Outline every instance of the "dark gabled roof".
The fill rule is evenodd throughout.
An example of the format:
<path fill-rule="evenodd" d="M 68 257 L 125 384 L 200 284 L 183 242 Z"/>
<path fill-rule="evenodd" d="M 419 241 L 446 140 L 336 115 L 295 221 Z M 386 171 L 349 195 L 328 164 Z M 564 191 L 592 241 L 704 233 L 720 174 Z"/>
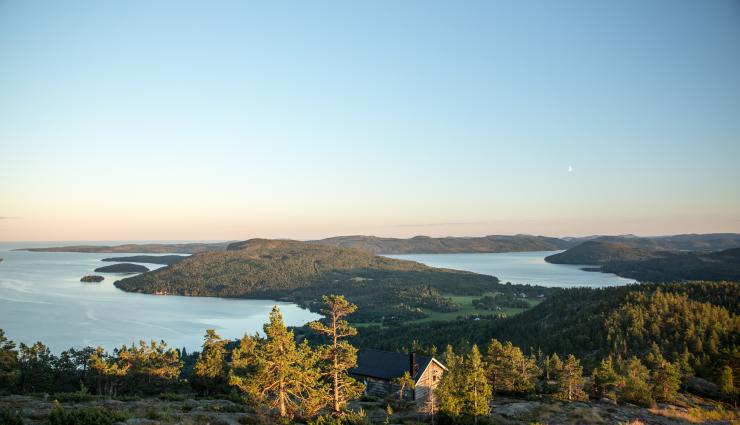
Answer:
<path fill-rule="evenodd" d="M 410 355 L 403 353 L 385 351 L 368 349 L 359 351 L 357 357 L 357 366 L 349 371 L 353 375 L 363 376 L 387 380 L 402 376 L 405 372 L 410 371 Z M 416 365 L 415 372 L 412 377 L 416 382 L 432 360 L 432 357 L 416 354 L 415 359 Z"/>

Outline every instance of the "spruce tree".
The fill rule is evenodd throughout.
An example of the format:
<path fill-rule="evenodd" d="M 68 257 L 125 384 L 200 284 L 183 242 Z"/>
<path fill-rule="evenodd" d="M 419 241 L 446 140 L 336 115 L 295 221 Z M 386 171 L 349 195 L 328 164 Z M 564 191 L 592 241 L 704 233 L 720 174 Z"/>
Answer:
<path fill-rule="evenodd" d="M 464 409 L 465 413 L 474 415 L 476 424 L 478 415 L 488 415 L 490 411 L 490 404 L 492 396 L 492 391 L 487 379 L 482 357 L 477 346 L 473 345 L 465 361 L 465 393 Z"/>
<path fill-rule="evenodd" d="M 331 384 L 331 404 L 332 410 L 335 414 L 339 413 L 348 400 L 358 397 L 362 392 L 362 385 L 348 375 L 348 370 L 356 366 L 357 358 L 357 349 L 347 342 L 340 339 L 357 335 L 357 330 L 343 318 L 356 311 L 357 307 L 346 300 L 344 296 L 338 295 L 323 296 L 323 301 L 326 307 L 322 312 L 326 318 L 326 324 L 318 321 L 309 323 L 309 327 L 313 330 L 330 338 L 330 343 L 320 348 L 321 356 L 323 360 L 323 375 L 328 378 Z"/>
<path fill-rule="evenodd" d="M 583 369 L 580 364 L 580 362 L 575 356 L 570 354 L 563 365 L 558 377 L 558 384 L 559 390 L 555 397 L 565 401 L 580 401 L 589 399 L 583 389 L 584 380 L 582 375 Z"/>

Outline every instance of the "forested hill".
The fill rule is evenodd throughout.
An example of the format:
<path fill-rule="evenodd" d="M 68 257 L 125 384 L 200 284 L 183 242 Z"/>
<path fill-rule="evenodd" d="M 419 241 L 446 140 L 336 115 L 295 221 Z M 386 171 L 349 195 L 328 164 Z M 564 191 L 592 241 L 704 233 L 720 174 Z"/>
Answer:
<path fill-rule="evenodd" d="M 636 247 L 620 242 L 610 242 L 598 240 L 590 240 L 582 243 L 563 252 L 546 257 L 545 260 L 550 263 L 559 264 L 594 265 L 602 264 L 612 261 L 638 261 L 658 257 L 656 252 Z"/>
<path fill-rule="evenodd" d="M 642 284 L 600 289 L 576 288 L 558 291 L 534 308 L 508 319 L 465 319 L 449 322 L 410 324 L 388 329 L 363 328 L 355 340 L 356 345 L 394 350 L 411 346 L 415 339 L 417 346 L 435 346 L 442 349 L 447 343 L 465 347 L 477 342 L 480 347 L 493 338 L 511 342 L 521 347 L 531 347 L 535 355 L 539 348 L 545 352 L 557 352 L 564 356 L 571 353 L 583 358 L 587 365 L 592 366 L 608 354 L 620 355 L 625 358 L 632 354 L 641 356 L 649 351 L 653 343 L 657 344 L 667 358 L 687 362 L 704 376 L 711 377 L 715 363 L 729 356 L 740 356 L 737 347 L 740 342 L 740 306 L 737 302 L 740 297 L 740 282 L 691 282 L 679 284 Z"/>
<path fill-rule="evenodd" d="M 403 320 L 426 317 L 426 310 L 445 312 L 456 311 L 457 306 L 446 295 L 480 295 L 492 291 L 507 293 L 548 294 L 551 289 L 516 285 L 501 285 L 495 277 L 460 271 L 432 268 L 416 262 L 399 260 L 378 256 L 359 250 L 331 247 L 295 241 L 255 239 L 231 244 L 226 251 L 196 254 L 164 268 L 116 282 L 116 287 L 133 292 L 204 296 L 278 299 L 295 302 L 316 310 L 322 295 L 333 293 L 344 295 L 359 306 L 359 313 L 351 318 L 356 321 Z"/>
<path fill-rule="evenodd" d="M 585 242 L 566 251 L 544 258 L 548 262 L 560 264 L 574 264 L 597 265 L 596 270 L 611 273 L 641 281 L 668 282 L 691 280 L 707 280 L 718 281 L 725 280 L 740 281 L 740 248 L 734 248 L 716 252 L 651 251 L 622 243 L 594 240 Z"/>
<path fill-rule="evenodd" d="M 717 251 L 740 247 L 740 234 L 730 233 L 718 233 L 714 234 L 687 234 L 663 236 L 641 237 L 631 235 L 613 236 L 600 236 L 590 240 L 604 242 L 616 242 L 636 248 L 652 251 L 688 251 L 705 252 Z"/>
<path fill-rule="evenodd" d="M 562 239 L 541 236 L 521 235 L 492 235 L 480 237 L 447 237 L 437 238 L 425 236 L 417 236 L 409 239 L 385 238 L 370 236 L 357 235 L 355 236 L 343 236 L 311 241 L 311 243 L 329 246 L 358 249 L 364 251 L 377 254 L 445 253 L 486 253 L 540 251 L 549 251 L 567 249 L 575 243 Z"/>

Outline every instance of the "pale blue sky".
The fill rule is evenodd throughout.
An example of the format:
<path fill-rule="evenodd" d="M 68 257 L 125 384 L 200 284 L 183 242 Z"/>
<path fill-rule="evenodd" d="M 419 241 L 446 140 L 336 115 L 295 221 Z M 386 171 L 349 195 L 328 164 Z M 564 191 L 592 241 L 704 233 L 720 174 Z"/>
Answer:
<path fill-rule="evenodd" d="M 154 2 L 0 1 L 0 228 L 0 240 L 101 239 L 238 239 L 256 236 L 307 238 L 353 233 L 396 236 L 525 233 L 560 235 L 740 231 L 740 3 L 733 1 L 697 1 L 323 2 Z"/>

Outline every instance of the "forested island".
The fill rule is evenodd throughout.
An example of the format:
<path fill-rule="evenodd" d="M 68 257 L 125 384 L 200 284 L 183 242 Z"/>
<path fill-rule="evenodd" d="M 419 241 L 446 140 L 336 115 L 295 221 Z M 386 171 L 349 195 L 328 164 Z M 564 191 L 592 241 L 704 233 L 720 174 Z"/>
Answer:
<path fill-rule="evenodd" d="M 123 263 L 119 264 L 115 264 L 107 266 L 100 267 L 95 269 L 94 272 L 109 273 L 141 273 L 149 271 L 147 267 L 142 265 L 127 263 Z"/>
<path fill-rule="evenodd" d="M 85 275 L 87 276 L 83 276 L 80 280 L 81 282 L 90 283 L 96 283 L 104 281 L 104 277 L 99 275 Z"/>
<path fill-rule="evenodd" d="M 188 257 L 183 255 L 162 255 L 158 256 L 150 255 L 138 255 L 136 256 L 130 256 L 114 257 L 104 258 L 100 261 L 107 262 L 123 262 L 142 263 L 166 265 L 169 265 Z"/>
<path fill-rule="evenodd" d="M 360 307 L 360 312 L 352 317 L 357 322 L 385 323 L 421 319 L 440 313 L 453 313 L 461 307 L 453 300 L 454 296 L 480 297 L 491 292 L 536 298 L 550 294 L 554 289 L 524 285 L 502 285 L 495 277 L 468 272 L 428 267 L 416 262 L 392 259 L 353 249 L 332 247 L 296 241 L 255 239 L 231 244 L 226 251 L 197 254 L 161 269 L 117 281 L 115 285 L 122 290 L 134 292 L 196 296 L 213 296 L 235 298 L 264 298 L 291 301 L 318 312 L 321 297 L 328 293 L 342 293 Z"/>

